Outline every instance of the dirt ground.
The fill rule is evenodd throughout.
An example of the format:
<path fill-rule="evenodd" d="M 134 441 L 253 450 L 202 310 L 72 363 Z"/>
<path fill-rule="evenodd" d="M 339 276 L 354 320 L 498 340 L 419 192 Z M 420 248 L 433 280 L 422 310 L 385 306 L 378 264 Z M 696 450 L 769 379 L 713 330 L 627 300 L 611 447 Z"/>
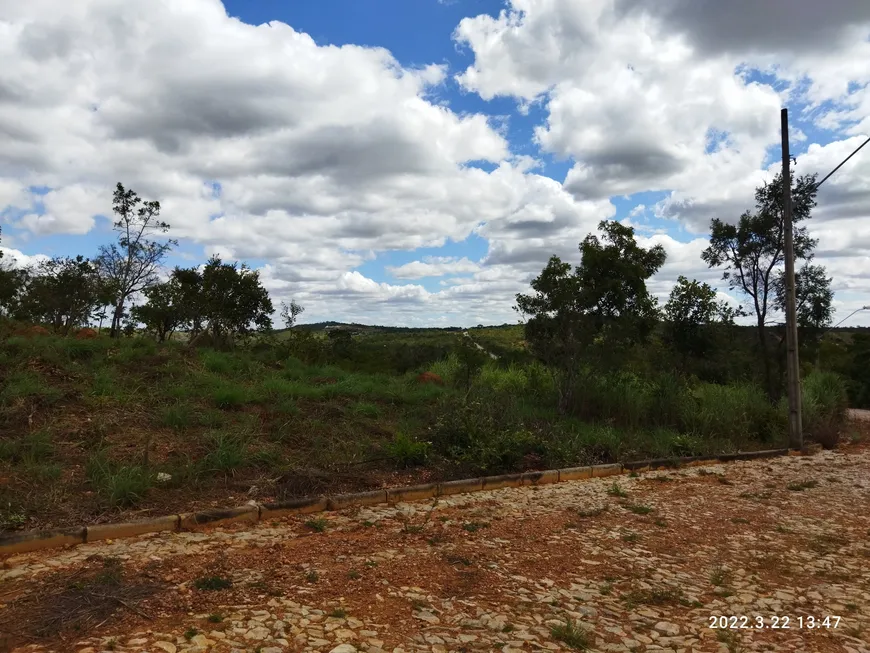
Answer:
<path fill-rule="evenodd" d="M 164 534 L 10 557 L 0 571 L 0 650 L 93 653 L 104 651 L 276 653 L 290 651 L 352 652 L 593 650 L 598 651 L 747 651 L 870 652 L 870 447 L 859 445 L 806 457 L 797 456 L 505 490 L 264 523 L 252 528 Z"/>

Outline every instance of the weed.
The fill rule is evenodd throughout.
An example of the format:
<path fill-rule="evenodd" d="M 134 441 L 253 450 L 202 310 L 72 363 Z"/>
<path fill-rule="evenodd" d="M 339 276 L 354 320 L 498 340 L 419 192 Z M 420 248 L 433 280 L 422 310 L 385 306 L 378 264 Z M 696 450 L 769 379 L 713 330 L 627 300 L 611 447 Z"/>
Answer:
<path fill-rule="evenodd" d="M 717 640 L 726 646 L 727 653 L 738 653 L 740 649 L 739 646 L 739 637 L 736 631 L 725 629 L 717 629 L 716 635 Z"/>
<path fill-rule="evenodd" d="M 117 641 L 115 639 L 111 639 L 105 643 L 105 649 L 109 651 L 113 651 L 116 650 L 117 645 Z"/>
<path fill-rule="evenodd" d="M 194 581 L 194 587 L 201 591 L 219 591 L 228 589 L 232 587 L 232 581 L 227 578 L 219 576 L 210 576 L 208 577 L 200 577 Z"/>
<path fill-rule="evenodd" d="M 305 526 L 310 529 L 316 532 L 321 533 L 325 532 L 329 524 L 328 520 L 324 518 L 314 518 L 316 519 L 311 519 L 305 522 Z"/>
<path fill-rule="evenodd" d="M 662 528 L 666 528 L 668 524 L 667 523 L 665 519 L 661 518 L 657 518 L 653 522 L 655 526 Z"/>
<path fill-rule="evenodd" d="M 621 536 L 621 538 L 624 542 L 631 543 L 637 542 L 640 539 L 638 533 L 634 532 L 624 532 Z"/>
<path fill-rule="evenodd" d="M 733 485 L 733 482 L 729 479 L 724 476 L 718 476 L 717 478 L 717 482 L 724 485 Z"/>
<path fill-rule="evenodd" d="M 607 493 L 611 496 L 623 498 L 627 498 L 628 494 L 625 490 L 620 487 L 618 483 L 614 481 L 610 487 L 608 488 Z"/>
<path fill-rule="evenodd" d="M 629 608 L 632 609 L 638 605 L 652 605 L 656 606 L 681 603 L 682 597 L 682 592 L 677 588 L 654 588 L 652 589 L 632 590 L 623 597 Z"/>
<path fill-rule="evenodd" d="M 315 570 L 311 570 L 306 573 L 306 581 L 310 583 L 314 583 L 318 582 L 319 578 L 319 573 Z"/>
<path fill-rule="evenodd" d="M 343 619 L 347 617 L 348 613 L 344 608 L 339 607 L 332 610 L 328 615 L 330 617 L 339 619 Z"/>
<path fill-rule="evenodd" d="M 750 520 L 747 519 L 742 517 L 735 517 L 731 519 L 731 522 L 735 524 L 749 524 Z"/>
<path fill-rule="evenodd" d="M 732 573 L 719 563 L 713 569 L 710 574 L 710 580 L 711 584 L 717 587 L 725 586 L 729 583 Z"/>
<path fill-rule="evenodd" d="M 425 601 L 417 598 L 411 600 L 412 610 L 420 610 L 427 609 L 431 606 Z"/>
<path fill-rule="evenodd" d="M 551 636 L 558 641 L 560 641 L 570 648 L 577 650 L 586 650 L 591 644 L 591 637 L 587 631 L 569 619 L 565 624 L 560 624 L 551 628 Z"/>
<path fill-rule="evenodd" d="M 631 471 L 628 476 L 630 477 L 628 478 L 639 478 L 640 476 L 640 474 L 639 473 L 635 471 Z"/>
<path fill-rule="evenodd" d="M 189 641 L 193 639 L 199 632 L 198 629 L 194 628 L 189 628 L 189 629 L 185 631 L 184 635 L 185 639 Z"/>
<path fill-rule="evenodd" d="M 771 492 L 744 492 L 739 495 L 740 498 L 751 500 L 757 500 L 762 501 L 770 499 L 772 496 Z"/>
<path fill-rule="evenodd" d="M 222 623 L 224 620 L 224 616 L 218 613 L 213 613 L 208 616 L 207 620 L 211 623 Z"/>
<path fill-rule="evenodd" d="M 641 515 L 645 515 L 649 514 L 655 510 L 651 506 L 641 505 L 629 504 L 624 506 L 626 509 L 635 514 Z"/>
<path fill-rule="evenodd" d="M 814 488 L 818 486 L 818 482 L 815 480 L 809 479 L 811 480 L 807 480 L 799 482 L 792 482 L 787 485 L 787 489 L 789 490 L 798 492 Z"/>
<path fill-rule="evenodd" d="M 472 561 L 466 557 L 453 554 L 448 554 L 450 555 L 445 556 L 446 561 L 451 564 L 459 564 L 463 566 L 472 566 Z"/>
<path fill-rule="evenodd" d="M 484 528 L 488 527 L 488 524 L 484 522 L 467 522 L 462 525 L 463 530 L 473 533 Z"/>
<path fill-rule="evenodd" d="M 833 534 L 825 534 L 814 537 L 809 543 L 809 548 L 817 553 L 821 555 L 827 555 L 833 553 L 839 548 L 848 544 L 848 540 L 841 536 Z"/>
<path fill-rule="evenodd" d="M 510 633 L 514 631 L 515 627 L 511 624 L 507 624 L 502 628 L 502 633 Z"/>
<path fill-rule="evenodd" d="M 351 569 L 353 570 L 348 571 L 347 575 L 349 579 L 353 580 L 357 580 L 361 578 L 361 575 L 359 571 L 355 570 Z"/>
<path fill-rule="evenodd" d="M 613 587 L 612 583 L 606 582 L 600 586 L 599 591 L 601 594 L 606 596 L 611 594 Z"/>
<path fill-rule="evenodd" d="M 854 612 L 858 609 L 858 605 L 854 603 L 846 603 L 845 606 L 846 610 L 850 612 Z"/>
<path fill-rule="evenodd" d="M 577 509 L 577 515 L 582 518 L 587 518 L 596 517 L 608 511 L 608 506 L 605 505 L 594 508 L 588 509 Z"/>

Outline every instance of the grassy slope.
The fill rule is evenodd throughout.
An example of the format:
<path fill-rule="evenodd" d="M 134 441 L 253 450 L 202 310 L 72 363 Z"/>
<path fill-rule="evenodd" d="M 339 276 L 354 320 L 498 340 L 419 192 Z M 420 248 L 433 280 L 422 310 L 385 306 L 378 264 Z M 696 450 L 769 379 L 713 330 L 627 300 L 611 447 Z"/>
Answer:
<path fill-rule="evenodd" d="M 555 415 L 551 377 L 539 367 L 488 365 L 470 390 L 460 381 L 455 358 L 432 363 L 462 336 L 458 331 L 369 329 L 356 340 L 365 345 L 369 359 L 335 365 L 306 365 L 271 346 L 227 353 L 191 349 L 180 343 L 157 344 L 144 338 L 79 340 L 49 336 L 0 338 L 0 530 L 43 527 L 118 517 L 121 510 L 129 517 L 329 491 L 340 491 L 525 469 L 770 446 L 780 437 L 757 442 L 746 434 L 758 423 L 766 428 L 770 408 L 758 404 L 751 388 L 704 385 L 679 398 L 681 427 L 657 422 L 664 415 L 663 388 L 629 376 L 584 389 L 603 417 L 594 424 Z M 522 353 L 521 327 L 470 329 L 475 340 L 492 351 Z M 396 352 L 412 356 L 406 373 L 373 373 Z M 417 384 L 416 372 L 431 368 L 449 381 L 445 387 Z M 157 473 L 170 474 L 170 481 L 158 482 Z"/>

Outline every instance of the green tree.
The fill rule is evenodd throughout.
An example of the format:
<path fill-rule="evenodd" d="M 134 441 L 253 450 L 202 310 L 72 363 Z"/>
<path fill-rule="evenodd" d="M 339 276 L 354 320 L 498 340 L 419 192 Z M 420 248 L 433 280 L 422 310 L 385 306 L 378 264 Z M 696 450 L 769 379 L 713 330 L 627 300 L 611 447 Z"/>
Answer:
<path fill-rule="evenodd" d="M 716 344 L 718 327 L 725 325 L 733 325 L 734 319 L 741 310 L 732 308 L 725 301 L 716 301 L 716 291 L 710 285 L 694 280 L 690 281 L 684 276 L 680 276 L 677 283 L 671 291 L 668 302 L 664 305 L 664 340 L 680 356 L 684 369 L 688 358 L 704 358 L 711 354 Z"/>
<path fill-rule="evenodd" d="M 300 315 L 304 312 L 304 308 L 294 300 L 291 300 L 289 305 L 282 301 L 281 304 L 280 316 L 285 325 L 286 329 L 290 330 L 295 326 L 299 315 Z"/>
<path fill-rule="evenodd" d="M 113 197 L 113 211 L 118 217 L 113 229 L 118 233 L 118 242 L 100 247 L 97 262 L 106 287 L 112 289 L 112 304 L 114 308 L 111 326 L 111 337 L 119 336 L 126 301 L 133 295 L 157 283 L 159 267 L 166 255 L 178 241 L 170 240 L 162 243 L 152 240 L 153 236 L 168 232 L 170 225 L 160 220 L 160 204 L 156 201 L 144 201 L 132 190 L 126 189 L 118 182 Z"/>
<path fill-rule="evenodd" d="M 803 352 L 813 358 L 817 357 L 822 336 L 831 323 L 833 316 L 833 292 L 831 286 L 832 280 L 823 266 L 806 263 L 795 275 L 796 315 L 799 332 L 799 344 Z M 774 285 L 775 293 L 775 305 L 778 311 L 785 312 L 786 300 L 786 289 L 784 272 L 778 275 Z M 781 338 L 781 354 L 784 353 L 785 336 L 783 331 Z"/>
<path fill-rule="evenodd" d="M 18 319 L 51 325 L 57 332 L 66 333 L 75 327 L 87 324 L 97 309 L 105 303 L 106 291 L 95 264 L 82 256 L 72 257 L 57 257 L 42 261 L 30 271 L 13 316 Z"/>
<path fill-rule="evenodd" d="M 172 333 L 185 323 L 186 314 L 181 298 L 180 285 L 173 276 L 169 281 L 154 285 L 144 290 L 143 294 L 147 300 L 145 304 L 131 308 L 130 315 L 135 322 L 144 324 L 146 329 L 154 333 L 159 342 L 163 342 L 171 337 Z"/>
<path fill-rule="evenodd" d="M 14 259 L 9 257 L 4 258 L 4 253 L 0 249 L 0 316 L 9 316 L 14 313 L 26 284 L 29 272 L 23 268 L 16 267 Z M 0 229 L 0 241 L 2 241 L 2 229 Z"/>
<path fill-rule="evenodd" d="M 712 219 L 710 244 L 702 254 L 702 259 L 711 267 L 724 268 L 722 279 L 728 282 L 730 289 L 742 292 L 751 300 L 751 308 L 755 317 L 758 342 L 764 369 L 764 375 L 769 398 L 774 399 L 778 391 L 772 373 L 772 354 L 767 329 L 771 317 L 778 309 L 776 302 L 776 282 L 784 264 L 784 216 L 782 202 L 783 181 L 780 173 L 772 181 L 756 189 L 756 207 L 754 212 L 744 211 L 736 224 L 729 224 L 717 218 Z M 792 190 L 792 214 L 795 260 L 809 261 L 817 242 L 810 237 L 806 226 L 800 224 L 810 218 L 812 210 L 816 205 L 816 175 L 805 175 L 794 180 Z"/>
<path fill-rule="evenodd" d="M 236 340 L 244 337 L 255 331 L 264 332 L 271 330 L 271 315 L 274 309 L 267 290 L 261 284 L 258 272 L 250 269 L 246 264 L 224 263 L 218 256 L 213 256 L 202 270 L 199 303 L 211 337 L 216 344 L 231 344 Z"/>
<path fill-rule="evenodd" d="M 525 337 L 533 354 L 558 372 L 560 396 L 559 407 L 564 411 L 572 404 L 574 391 L 580 374 L 605 365 L 618 364 L 620 355 L 633 345 L 646 339 L 657 322 L 656 300 L 648 292 L 646 282 L 666 261 L 666 253 L 660 244 L 646 250 L 637 244 L 632 228 L 613 221 L 600 222 L 601 238 L 591 233 L 580 243 L 581 263 L 574 268 L 556 256 L 552 257 L 540 275 L 530 283 L 535 294 L 517 294 L 517 310 L 528 318 L 525 329 Z"/>

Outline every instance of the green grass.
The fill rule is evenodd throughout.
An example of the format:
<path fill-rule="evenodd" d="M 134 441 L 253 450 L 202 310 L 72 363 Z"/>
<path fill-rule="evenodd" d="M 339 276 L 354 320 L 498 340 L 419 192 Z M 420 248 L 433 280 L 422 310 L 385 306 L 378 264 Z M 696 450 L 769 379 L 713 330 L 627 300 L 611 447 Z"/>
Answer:
<path fill-rule="evenodd" d="M 228 381 L 224 381 L 217 384 L 215 388 L 211 391 L 211 398 L 214 405 L 218 408 L 225 410 L 232 410 L 240 408 L 251 401 L 252 397 L 251 393 L 247 388 Z"/>
<path fill-rule="evenodd" d="M 238 433 L 223 431 L 215 431 L 206 436 L 205 444 L 207 452 L 202 461 L 202 468 L 206 473 L 229 474 L 252 463 L 252 457 L 249 452 L 246 438 Z"/>
<path fill-rule="evenodd" d="M 617 497 L 624 498 L 628 497 L 628 493 L 623 489 L 621 487 L 618 483 L 614 481 L 610 487 L 608 488 L 607 493 L 611 496 Z"/>
<path fill-rule="evenodd" d="M 309 520 L 305 522 L 305 526 L 312 530 L 316 532 L 321 533 L 325 532 L 329 524 L 328 520 L 324 518 L 315 518 Z"/>
<path fill-rule="evenodd" d="M 62 394 L 59 389 L 51 386 L 37 374 L 27 371 L 18 371 L 12 373 L 0 387 L 0 405 L 13 405 L 18 402 L 29 400 L 37 400 L 47 403 L 52 403 L 58 400 Z"/>
<path fill-rule="evenodd" d="M 590 647 L 592 643 L 592 639 L 589 633 L 583 628 L 569 619 L 565 624 L 556 625 L 551 628 L 551 636 L 556 640 L 561 642 L 571 649 L 578 650 L 585 650 Z"/>
<path fill-rule="evenodd" d="M 22 437 L 5 440 L 0 440 L 0 461 L 7 461 L 15 464 L 19 463 L 28 466 L 36 465 L 52 459 L 54 455 L 54 447 L 50 432 L 46 430 L 38 430 L 28 433 Z"/>
<path fill-rule="evenodd" d="M 635 514 L 640 515 L 647 515 L 654 511 L 654 508 L 644 505 L 629 504 L 625 506 L 626 509 Z"/>
<path fill-rule="evenodd" d="M 376 404 L 365 401 L 357 401 L 351 408 L 351 413 L 356 416 L 367 418 L 378 418 L 381 414 L 381 409 Z"/>
<path fill-rule="evenodd" d="M 189 428 L 194 424 L 196 417 L 192 408 L 188 403 L 177 402 L 168 406 L 158 409 L 157 418 L 157 425 L 162 427 L 169 428 L 178 431 L 183 431 Z"/>
<path fill-rule="evenodd" d="M 98 453 L 89 460 L 86 470 L 86 474 L 91 484 L 106 504 L 112 507 L 129 507 L 134 506 L 141 502 L 154 484 L 154 473 L 140 465 L 127 465 L 108 460 L 102 453 Z"/>

